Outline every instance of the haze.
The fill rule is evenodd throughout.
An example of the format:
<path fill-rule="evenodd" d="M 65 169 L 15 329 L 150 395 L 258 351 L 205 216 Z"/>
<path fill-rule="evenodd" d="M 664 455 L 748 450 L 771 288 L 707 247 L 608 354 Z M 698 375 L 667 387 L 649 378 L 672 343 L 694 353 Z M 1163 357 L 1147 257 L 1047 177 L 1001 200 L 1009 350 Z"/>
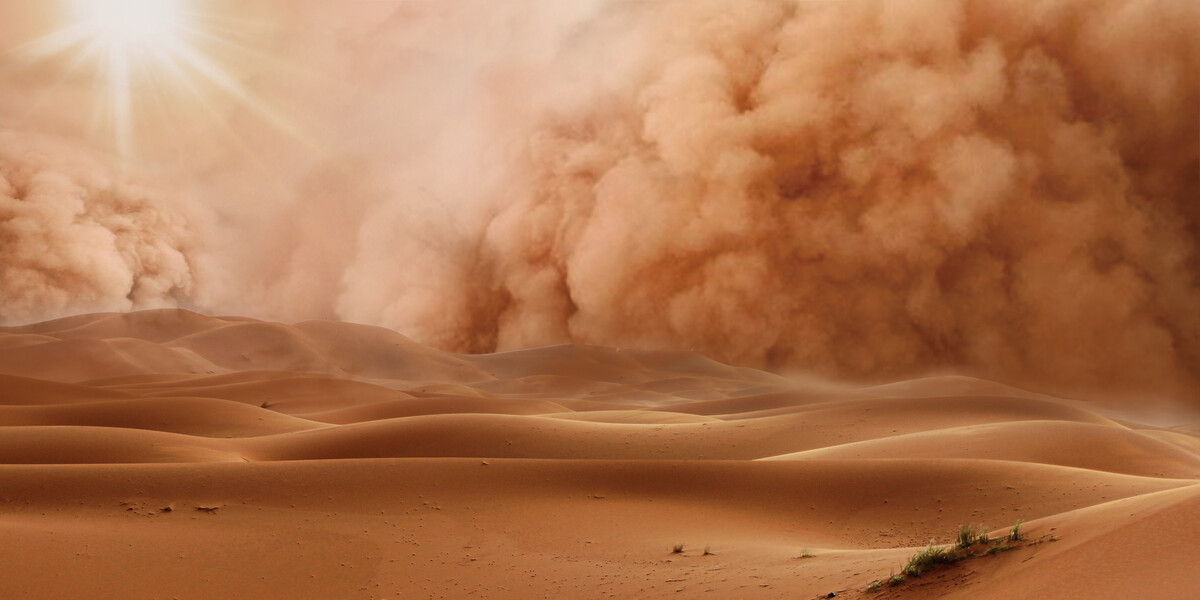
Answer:
<path fill-rule="evenodd" d="M 1194 598 L 1200 525 L 1200 3 L 1181 0 L 436 0 L 5 0 L 0 7 L 0 531 L 5 599 L 310 598 L 959 598 Z"/>
<path fill-rule="evenodd" d="M 1193 399 L 1200 388 L 1200 288 L 1197 283 L 1198 59 L 1196 7 L 1186 2 L 1038 2 L 1019 12 L 988 2 L 582 2 L 214 3 L 198 5 L 199 51 L 245 88 L 244 98 L 201 81 L 145 83 L 134 89 L 131 153 L 121 157 L 97 114 L 95 76 L 62 58 L 5 54 L 5 96 L 0 114 L 4 210 L 3 321 L 13 324 L 84 312 L 170 306 L 288 321 L 333 318 L 385 326 L 442 349 L 478 353 L 570 342 L 639 348 L 692 349 L 726 361 L 762 368 L 881 380 L 945 368 L 1072 391 L 1078 386 Z M 6 3 L 3 38 L 25 42 L 54 28 L 45 3 Z"/>

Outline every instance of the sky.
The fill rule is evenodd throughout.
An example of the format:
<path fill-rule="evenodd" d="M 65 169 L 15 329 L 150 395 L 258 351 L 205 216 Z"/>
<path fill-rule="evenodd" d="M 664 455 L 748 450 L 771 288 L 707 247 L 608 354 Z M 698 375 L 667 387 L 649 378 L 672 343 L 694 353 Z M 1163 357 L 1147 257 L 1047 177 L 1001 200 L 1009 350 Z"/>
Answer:
<path fill-rule="evenodd" d="M 563 343 L 696 351 L 731 364 L 881 382 L 948 369 L 1064 393 L 1100 393 L 1200 403 L 1200 5 L 1186 0 L 1032 0 L 1020 4 L 972 0 L 576 0 L 406 0 L 338 3 L 313 0 L 7 0 L 0 10 L 0 324 L 16 324 L 80 313 L 171 307 L 284 321 L 335 319 L 385 326 L 449 352 L 487 352 Z"/>

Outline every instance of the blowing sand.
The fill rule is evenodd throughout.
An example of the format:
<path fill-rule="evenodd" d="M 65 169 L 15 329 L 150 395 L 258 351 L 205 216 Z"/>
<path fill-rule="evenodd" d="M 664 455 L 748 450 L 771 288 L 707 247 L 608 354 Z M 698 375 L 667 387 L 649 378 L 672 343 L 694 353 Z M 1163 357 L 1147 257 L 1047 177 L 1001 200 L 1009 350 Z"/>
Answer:
<path fill-rule="evenodd" d="M 799 381 L 718 363 L 693 354 L 566 346 L 488 355 L 458 355 L 433 350 L 385 329 L 326 321 L 287 325 L 164 310 L 121 314 L 95 314 L 0 330 L 0 557 L 4 598 L 817 598 L 832 592 L 846 598 L 1193 598 L 1200 580 L 1200 441 L 1195 424 L 1141 425 L 1130 415 L 966 377 L 936 377 L 868 388 Z M 959 525 L 982 525 L 1000 537 L 1020 518 L 1025 539 L 1012 550 L 954 563 L 894 587 L 867 591 L 930 540 L 948 544 Z"/>

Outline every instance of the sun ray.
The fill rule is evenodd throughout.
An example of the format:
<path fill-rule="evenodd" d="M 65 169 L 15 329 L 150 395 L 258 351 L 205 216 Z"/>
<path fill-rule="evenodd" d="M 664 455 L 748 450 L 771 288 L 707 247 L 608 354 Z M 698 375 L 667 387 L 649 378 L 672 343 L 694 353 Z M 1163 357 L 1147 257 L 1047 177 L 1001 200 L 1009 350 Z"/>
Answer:
<path fill-rule="evenodd" d="M 94 77 L 93 131 L 104 132 L 121 161 L 130 161 L 138 151 L 138 140 L 145 135 L 145 117 L 178 109 L 181 113 L 171 116 L 179 122 L 190 121 L 198 115 L 182 113 L 189 101 L 203 106 L 201 119 L 210 119 L 215 129 L 236 136 L 218 107 L 231 101 L 245 107 L 273 129 L 317 152 L 321 147 L 297 125 L 201 49 L 200 43 L 246 54 L 258 54 L 203 26 L 217 17 L 198 13 L 191 0 L 69 0 L 68 21 L 62 28 L 3 52 L 35 64 L 68 56 L 68 67 L 59 80 L 60 85 L 70 73 L 90 69 Z"/>

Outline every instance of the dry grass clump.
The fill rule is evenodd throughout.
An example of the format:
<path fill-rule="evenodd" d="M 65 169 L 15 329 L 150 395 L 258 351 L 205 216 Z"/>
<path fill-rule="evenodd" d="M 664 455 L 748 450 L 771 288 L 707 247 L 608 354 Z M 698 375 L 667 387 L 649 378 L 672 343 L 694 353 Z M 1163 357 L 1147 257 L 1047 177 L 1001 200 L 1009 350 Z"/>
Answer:
<path fill-rule="evenodd" d="M 902 570 L 903 575 L 914 577 L 918 577 L 934 566 L 941 564 L 954 562 L 957 559 L 949 552 L 945 548 L 936 546 L 931 543 L 927 548 L 910 557 L 909 561 Z"/>
<path fill-rule="evenodd" d="M 894 586 L 904 582 L 910 577 L 918 577 L 940 564 L 949 564 L 965 559 L 994 554 L 1014 549 L 1010 544 L 1023 540 L 1020 531 L 1021 520 L 1017 520 L 1006 538 L 992 539 L 984 526 L 980 525 L 977 531 L 974 526 L 964 525 L 957 530 L 954 543 L 946 546 L 938 546 L 931 541 L 926 548 L 911 556 L 898 576 L 894 571 L 888 578 L 873 581 L 868 585 L 867 590 L 878 590 L 885 585 Z M 971 549 L 978 544 L 986 548 L 982 553 Z"/>

